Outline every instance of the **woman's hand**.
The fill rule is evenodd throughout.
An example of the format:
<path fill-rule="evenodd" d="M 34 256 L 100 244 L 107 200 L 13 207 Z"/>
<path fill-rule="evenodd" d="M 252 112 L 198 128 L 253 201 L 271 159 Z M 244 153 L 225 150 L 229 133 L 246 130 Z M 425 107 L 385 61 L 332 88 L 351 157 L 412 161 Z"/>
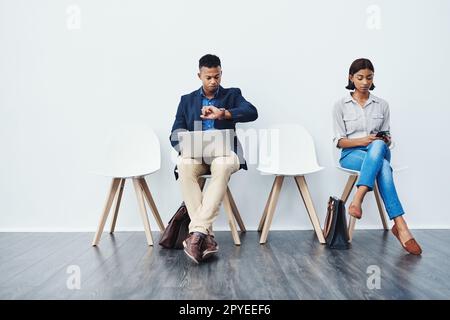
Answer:
<path fill-rule="evenodd" d="M 391 137 L 388 135 L 387 135 L 383 137 L 383 141 L 388 145 L 390 145 L 391 141 Z"/>
<path fill-rule="evenodd" d="M 386 143 L 389 144 L 390 140 L 390 136 L 385 139 L 379 138 L 381 137 L 376 137 L 376 134 L 371 134 L 367 136 L 362 138 L 350 138 L 352 139 L 346 138 L 341 138 L 338 143 L 338 147 L 343 148 L 350 148 L 363 146 L 367 146 L 371 143 L 376 140 L 382 140 Z"/>
<path fill-rule="evenodd" d="M 361 138 L 360 137 L 360 141 L 363 146 L 366 146 L 373 142 L 373 141 L 378 140 L 382 140 L 381 138 L 377 137 L 376 138 L 376 134 L 371 134 L 365 137 Z"/>

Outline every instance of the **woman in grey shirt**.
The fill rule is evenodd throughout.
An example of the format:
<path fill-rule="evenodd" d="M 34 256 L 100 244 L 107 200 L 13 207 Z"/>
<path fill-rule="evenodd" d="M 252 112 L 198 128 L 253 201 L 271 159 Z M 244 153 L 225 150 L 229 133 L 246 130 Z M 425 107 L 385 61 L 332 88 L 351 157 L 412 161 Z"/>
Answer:
<path fill-rule="evenodd" d="M 422 251 L 420 247 L 413 237 L 403 217 L 404 212 L 395 188 L 390 163 L 390 152 L 389 147 L 391 140 L 389 133 L 390 127 L 389 105 L 386 101 L 369 93 L 375 88 L 373 84 L 374 68 L 369 59 L 357 59 L 352 64 L 349 71 L 349 82 L 346 88 L 353 91 L 335 103 L 333 114 L 334 130 L 334 140 L 337 147 L 342 149 L 340 163 L 342 167 L 360 172 L 356 193 L 348 209 L 349 214 L 358 219 L 362 217 L 362 203 L 365 195 L 368 191 L 372 191 L 376 180 L 387 212 L 391 220 L 394 220 L 393 233 L 398 239 L 405 250 L 412 254 L 420 255 Z"/>

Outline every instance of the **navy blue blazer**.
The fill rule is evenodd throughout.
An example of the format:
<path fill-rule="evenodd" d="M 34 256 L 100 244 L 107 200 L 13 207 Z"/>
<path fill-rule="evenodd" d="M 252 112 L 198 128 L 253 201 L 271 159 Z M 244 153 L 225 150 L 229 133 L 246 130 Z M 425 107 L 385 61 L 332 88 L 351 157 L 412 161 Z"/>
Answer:
<path fill-rule="evenodd" d="M 243 97 L 239 88 L 224 88 L 220 86 L 215 106 L 219 108 L 224 108 L 231 113 L 233 119 L 227 120 L 215 120 L 214 127 L 217 129 L 235 129 L 238 122 L 248 122 L 256 120 L 258 116 L 257 109 Z M 202 99 L 201 90 L 199 89 L 188 94 L 182 96 L 178 108 L 169 139 L 176 151 L 180 152 L 178 142 L 178 132 L 183 131 L 194 131 L 194 121 L 200 121 L 200 126 L 202 119 L 200 118 L 202 106 Z M 236 136 L 234 142 L 234 151 L 240 159 L 240 169 L 248 170 L 243 154 L 242 147 Z M 178 177 L 175 167 L 175 176 Z M 201 131 L 201 127 L 196 129 Z"/>

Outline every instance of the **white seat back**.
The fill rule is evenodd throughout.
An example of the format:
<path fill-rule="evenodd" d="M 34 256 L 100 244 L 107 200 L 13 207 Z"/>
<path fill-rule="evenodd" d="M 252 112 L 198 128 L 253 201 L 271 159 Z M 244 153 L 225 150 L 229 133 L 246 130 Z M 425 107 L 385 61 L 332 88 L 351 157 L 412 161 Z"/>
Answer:
<path fill-rule="evenodd" d="M 279 125 L 274 125 L 269 128 L 267 137 L 261 136 L 259 148 L 259 165 L 257 169 L 263 173 L 285 175 L 302 175 L 318 171 L 322 169 L 317 162 L 315 147 L 312 137 L 309 133 L 303 126 L 296 124 L 281 124 Z"/>
<path fill-rule="evenodd" d="M 100 147 L 100 156 L 97 173 L 103 175 L 115 177 L 131 177 L 148 175 L 160 169 L 161 163 L 161 156 L 159 139 L 150 127 L 143 125 L 129 125 L 125 124 L 114 128 L 112 132 L 108 134 L 105 144 Z"/>

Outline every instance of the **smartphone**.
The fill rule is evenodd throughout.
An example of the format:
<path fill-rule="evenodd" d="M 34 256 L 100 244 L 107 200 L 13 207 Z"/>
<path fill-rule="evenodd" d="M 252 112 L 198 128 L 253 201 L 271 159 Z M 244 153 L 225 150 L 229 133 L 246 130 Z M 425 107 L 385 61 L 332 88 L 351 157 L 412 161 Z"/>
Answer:
<path fill-rule="evenodd" d="M 379 131 L 376 135 L 376 137 L 385 138 L 383 137 L 390 136 L 390 132 L 388 131 Z"/>

